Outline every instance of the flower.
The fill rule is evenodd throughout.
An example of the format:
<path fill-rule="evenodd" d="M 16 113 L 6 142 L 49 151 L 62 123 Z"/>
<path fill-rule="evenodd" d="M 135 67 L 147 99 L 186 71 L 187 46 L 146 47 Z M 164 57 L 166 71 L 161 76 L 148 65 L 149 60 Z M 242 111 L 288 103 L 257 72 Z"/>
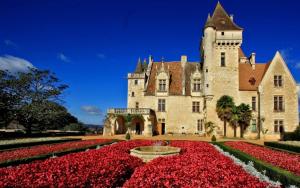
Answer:
<path fill-rule="evenodd" d="M 288 153 L 286 152 L 274 150 L 261 146 L 259 146 L 252 144 L 244 142 L 226 142 L 225 145 L 241 151 L 250 155 L 258 159 L 266 162 L 278 167 L 289 171 L 292 172 L 297 175 L 300 176 L 300 155 Z"/>

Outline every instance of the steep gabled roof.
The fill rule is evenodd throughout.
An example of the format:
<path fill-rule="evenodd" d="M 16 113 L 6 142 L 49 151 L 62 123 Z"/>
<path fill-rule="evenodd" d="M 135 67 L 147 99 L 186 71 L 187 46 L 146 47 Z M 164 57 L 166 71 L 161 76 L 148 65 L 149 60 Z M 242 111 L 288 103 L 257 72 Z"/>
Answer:
<path fill-rule="evenodd" d="M 170 73 L 169 93 L 171 95 L 182 95 L 182 70 L 181 63 L 179 62 L 164 62 L 165 69 Z M 157 72 L 160 68 L 162 65 L 162 63 L 160 62 L 154 62 L 152 65 L 150 76 L 148 84 L 146 91 L 146 95 L 155 95 L 156 84 L 155 86 L 156 79 L 156 76 Z"/>
<path fill-rule="evenodd" d="M 165 69 L 169 72 L 170 76 L 169 95 L 182 95 L 182 90 L 183 86 L 182 82 L 184 78 L 185 82 L 185 95 L 189 95 L 191 94 L 190 89 L 191 91 L 190 82 L 190 77 L 192 73 L 196 70 L 197 64 L 196 62 L 187 62 L 185 66 L 184 72 L 182 67 L 181 62 L 164 62 Z M 152 66 L 148 84 L 146 91 L 146 95 L 155 95 L 155 91 L 156 87 L 155 82 L 157 72 L 163 64 L 160 62 L 154 62 Z"/>
<path fill-rule="evenodd" d="M 256 91 L 264 76 L 270 64 L 270 62 L 268 63 L 261 64 L 257 63 L 255 64 L 255 68 L 253 71 L 251 64 L 247 63 L 244 64 L 240 63 L 239 66 L 239 90 L 242 91 Z"/>
<path fill-rule="evenodd" d="M 242 49 L 241 50 L 241 46 L 238 50 L 239 58 L 244 57 L 246 57 Z"/>
<path fill-rule="evenodd" d="M 217 30 L 243 30 L 242 28 L 237 25 L 233 22 L 230 17 L 220 3 L 221 2 L 218 2 L 215 9 L 213 15 L 210 17 L 209 15 L 204 28 L 209 27 L 213 27 Z"/>

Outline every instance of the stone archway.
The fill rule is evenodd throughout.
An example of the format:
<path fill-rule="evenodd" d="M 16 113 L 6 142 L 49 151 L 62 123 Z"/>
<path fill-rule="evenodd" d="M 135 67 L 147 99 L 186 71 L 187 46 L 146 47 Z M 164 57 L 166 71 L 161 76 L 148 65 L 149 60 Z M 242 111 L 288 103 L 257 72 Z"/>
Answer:
<path fill-rule="evenodd" d="M 115 134 L 126 134 L 127 128 L 126 130 L 125 120 L 123 116 L 118 116 L 115 121 L 114 124 Z"/>
<path fill-rule="evenodd" d="M 142 135 L 144 132 L 144 120 L 140 117 L 134 117 L 131 122 L 131 132 L 138 135 Z"/>

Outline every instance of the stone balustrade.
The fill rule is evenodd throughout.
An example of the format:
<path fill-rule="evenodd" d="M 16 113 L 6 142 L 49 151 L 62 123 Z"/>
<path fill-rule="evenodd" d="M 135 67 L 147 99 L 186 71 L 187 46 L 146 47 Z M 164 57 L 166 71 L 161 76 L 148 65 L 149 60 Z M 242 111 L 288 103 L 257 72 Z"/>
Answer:
<path fill-rule="evenodd" d="M 111 108 L 113 109 L 108 109 L 107 113 L 110 114 L 150 114 L 150 108 Z"/>

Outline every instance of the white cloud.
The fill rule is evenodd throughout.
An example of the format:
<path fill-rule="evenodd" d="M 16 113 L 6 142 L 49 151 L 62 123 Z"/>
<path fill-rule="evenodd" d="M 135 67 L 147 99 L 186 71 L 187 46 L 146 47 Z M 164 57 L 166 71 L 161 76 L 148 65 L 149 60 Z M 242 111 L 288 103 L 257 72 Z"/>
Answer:
<path fill-rule="evenodd" d="M 14 74 L 14 73 L 21 72 L 28 72 L 30 69 L 35 68 L 30 62 L 24 59 L 8 55 L 3 55 L 5 56 L 0 56 L 0 70 L 3 70 L 8 71 Z"/>
<path fill-rule="evenodd" d="M 105 54 L 101 53 L 98 53 L 97 56 L 99 59 L 105 59 L 106 58 Z"/>
<path fill-rule="evenodd" d="M 18 45 L 14 42 L 10 40 L 6 39 L 5 41 L 4 39 L 4 44 L 7 46 L 15 47 L 15 49 Z"/>
<path fill-rule="evenodd" d="M 293 48 L 288 48 L 280 50 L 280 54 L 281 54 L 286 63 L 292 66 L 297 69 L 300 69 L 300 60 L 298 59 L 293 58 L 292 52 L 293 50 Z"/>
<path fill-rule="evenodd" d="M 61 53 L 60 52 L 57 56 L 59 60 L 60 59 L 62 61 L 66 62 L 70 62 L 70 60 L 65 54 Z"/>
<path fill-rule="evenodd" d="M 90 115 L 97 115 L 101 116 L 102 115 L 102 111 L 97 107 L 95 106 L 85 105 L 87 106 L 82 106 L 81 109 L 83 111 Z"/>

